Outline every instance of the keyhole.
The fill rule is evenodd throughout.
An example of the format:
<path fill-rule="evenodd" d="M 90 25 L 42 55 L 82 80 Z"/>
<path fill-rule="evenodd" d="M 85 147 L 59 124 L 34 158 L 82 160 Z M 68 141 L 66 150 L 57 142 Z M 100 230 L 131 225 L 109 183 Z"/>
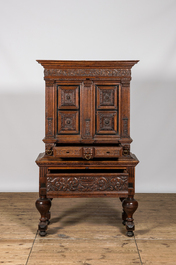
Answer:
<path fill-rule="evenodd" d="M 69 153 L 69 151 L 66 151 L 66 153 Z"/>
<path fill-rule="evenodd" d="M 109 154 L 111 152 L 108 151 L 105 153 Z"/>

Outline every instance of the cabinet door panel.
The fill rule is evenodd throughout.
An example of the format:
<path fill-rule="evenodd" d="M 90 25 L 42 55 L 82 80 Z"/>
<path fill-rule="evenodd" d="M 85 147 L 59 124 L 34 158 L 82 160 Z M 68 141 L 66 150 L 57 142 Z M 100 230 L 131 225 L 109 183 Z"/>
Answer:
<path fill-rule="evenodd" d="M 117 109 L 117 86 L 98 86 L 96 87 L 97 101 L 97 109 Z"/>
<path fill-rule="evenodd" d="M 58 86 L 58 108 L 61 109 L 78 109 L 79 107 L 79 86 L 74 86 L 69 85 L 71 86 Z"/>
<path fill-rule="evenodd" d="M 97 111 L 97 134 L 117 134 L 117 112 L 115 111 L 105 111 L 107 112 L 101 111 Z"/>
<path fill-rule="evenodd" d="M 77 111 L 58 111 L 58 133 L 61 134 L 78 134 L 79 132 L 79 112 Z"/>

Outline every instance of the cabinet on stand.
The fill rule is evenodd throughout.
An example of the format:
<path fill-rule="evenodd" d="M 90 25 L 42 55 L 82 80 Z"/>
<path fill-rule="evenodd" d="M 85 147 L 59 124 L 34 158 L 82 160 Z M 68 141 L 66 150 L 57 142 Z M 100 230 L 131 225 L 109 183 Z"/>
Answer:
<path fill-rule="evenodd" d="M 123 211 L 122 216 L 123 223 L 126 227 L 128 236 L 133 236 L 134 227 L 133 214 L 139 205 L 134 198 L 135 190 L 135 167 L 139 162 L 135 155 L 130 152 L 130 145 L 132 141 L 130 134 L 130 91 L 131 69 L 138 61 L 69 61 L 37 60 L 44 68 L 45 90 L 45 137 L 43 140 L 45 144 L 45 152 L 38 155 L 36 162 L 39 167 L 39 198 L 36 202 L 36 206 L 41 215 L 39 226 L 39 234 L 45 237 L 50 218 L 51 199 L 55 198 L 70 197 L 119 197 L 122 202 Z"/>

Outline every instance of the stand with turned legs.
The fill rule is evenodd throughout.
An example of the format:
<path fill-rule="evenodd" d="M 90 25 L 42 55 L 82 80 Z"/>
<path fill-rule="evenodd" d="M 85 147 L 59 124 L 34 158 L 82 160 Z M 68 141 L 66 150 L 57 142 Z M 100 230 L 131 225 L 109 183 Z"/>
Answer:
<path fill-rule="evenodd" d="M 126 226 L 127 236 L 134 236 L 133 232 L 135 228 L 134 224 L 133 215 L 139 205 L 134 198 L 135 192 L 135 167 L 139 162 L 135 155 L 130 152 L 130 145 L 132 141 L 130 137 L 130 91 L 131 67 L 139 61 L 38 61 L 44 68 L 46 89 L 45 136 L 43 140 L 45 144 L 45 152 L 39 155 L 36 162 L 39 167 L 39 198 L 36 202 L 36 207 L 41 215 L 40 221 L 38 226 L 40 235 L 45 237 L 51 217 L 50 211 L 52 199 L 56 198 L 69 197 L 70 199 L 74 197 L 119 197 L 122 203 L 122 223 Z"/>

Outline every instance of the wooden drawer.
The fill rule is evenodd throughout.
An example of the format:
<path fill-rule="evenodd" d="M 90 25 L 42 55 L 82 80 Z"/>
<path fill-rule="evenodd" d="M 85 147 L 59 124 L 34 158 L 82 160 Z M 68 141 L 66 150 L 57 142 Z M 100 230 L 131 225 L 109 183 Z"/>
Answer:
<path fill-rule="evenodd" d="M 121 156 L 122 154 L 122 147 L 111 147 L 107 146 L 103 147 L 96 147 L 98 146 L 92 147 L 91 146 L 83 147 L 76 146 L 70 147 L 66 147 L 62 146 L 64 147 L 54 147 L 53 152 L 54 152 L 54 156 L 64 158 L 74 157 L 77 158 L 82 158 L 88 160 L 95 158 L 117 158 Z"/>
<path fill-rule="evenodd" d="M 94 153 L 94 157 L 104 157 L 109 158 L 107 157 L 112 158 L 117 158 L 121 156 L 122 154 L 122 147 L 95 147 L 94 150 L 95 150 Z"/>
<path fill-rule="evenodd" d="M 108 193 L 123 193 L 128 191 L 128 173 L 73 173 L 75 174 L 69 173 L 64 173 L 58 174 L 60 173 L 53 174 L 55 173 L 48 173 L 47 176 L 47 184 L 46 182 L 47 190 L 47 194 L 51 196 L 56 195 L 60 195 L 60 196 L 68 194 L 73 195 L 80 195 L 93 193 L 98 194 L 104 193 L 102 194 Z"/>
<path fill-rule="evenodd" d="M 66 158 L 73 157 L 82 157 L 82 147 L 54 147 L 53 152 L 54 156 Z"/>

